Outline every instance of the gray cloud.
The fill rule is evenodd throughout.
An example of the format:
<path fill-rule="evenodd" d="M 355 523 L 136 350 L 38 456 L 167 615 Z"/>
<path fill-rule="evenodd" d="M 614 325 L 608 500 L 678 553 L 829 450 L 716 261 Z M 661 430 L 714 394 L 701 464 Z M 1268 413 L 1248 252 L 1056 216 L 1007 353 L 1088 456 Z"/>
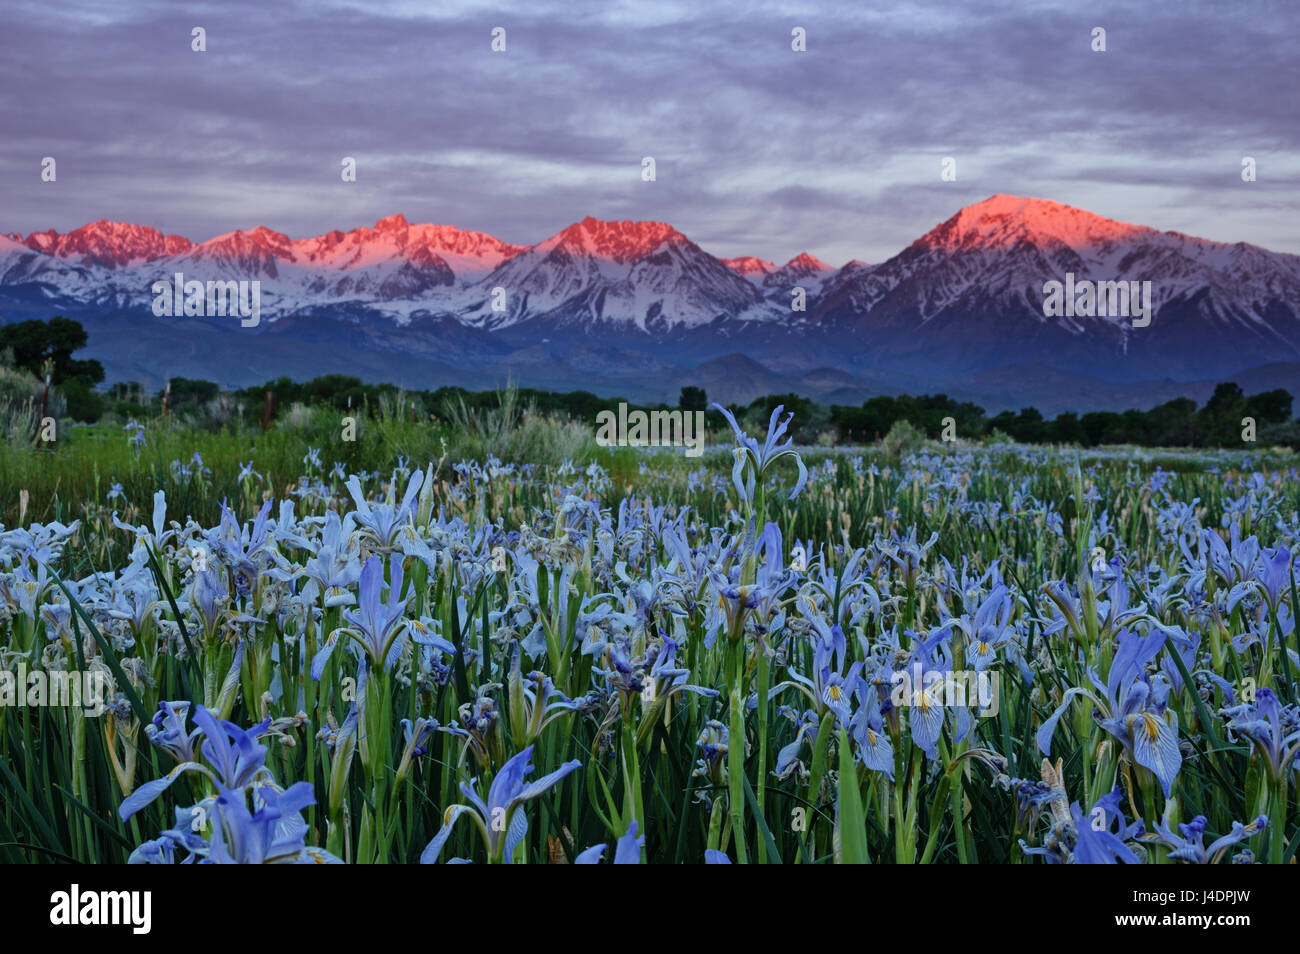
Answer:
<path fill-rule="evenodd" d="M 138 222 L 197 239 L 262 223 L 297 236 L 372 223 L 387 213 L 479 229 L 513 242 L 535 243 L 583 216 L 667 220 L 716 255 L 753 254 L 780 262 L 806 250 L 835 265 L 853 257 L 879 262 L 967 203 L 1001 191 L 1051 198 L 1128 221 L 1298 253 L 1299 128 L 1292 115 L 1300 85 L 1291 46 L 1300 18 L 1295 5 L 1249 0 L 1221 10 L 1200 3 L 1106 4 L 1083 16 L 1066 4 L 913 2 L 875 13 L 828 3 L 645 4 L 541 1 L 520 12 L 461 3 L 263 4 L 239 0 L 177 8 L 162 2 L 82 2 L 60 6 L 16 0 L 0 38 L 0 230 L 27 232 L 53 227 L 63 231 L 102 217 Z M 488 47 L 492 26 L 506 26 L 508 50 L 496 55 Z M 1240 182 L 1240 158 L 1258 159 L 1260 181 Z M 358 158 L 358 182 L 339 181 L 343 156 Z M 190 52 L 191 27 L 207 29 L 208 53 Z M 39 181 L 40 159 L 58 159 L 58 182 Z M 943 156 L 957 159 L 958 182 L 938 180 Z M 793 26 L 807 29 L 808 53 L 789 50 Z M 1107 28 L 1107 53 L 1089 49 L 1093 26 Z M 658 181 L 641 182 L 640 161 L 655 156 Z"/>

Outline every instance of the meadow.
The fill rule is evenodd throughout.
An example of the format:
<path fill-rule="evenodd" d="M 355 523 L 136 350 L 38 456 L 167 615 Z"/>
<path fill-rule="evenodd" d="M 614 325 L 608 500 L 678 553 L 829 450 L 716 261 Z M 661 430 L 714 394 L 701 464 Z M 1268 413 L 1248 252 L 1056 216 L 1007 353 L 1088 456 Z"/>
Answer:
<path fill-rule="evenodd" d="M 1292 863 L 1300 844 L 1295 560 L 1300 483 L 1289 451 L 1079 450 L 993 442 L 937 444 L 902 432 L 868 448 L 796 448 L 785 435 L 785 414 L 715 432 L 702 459 L 671 449 L 597 448 L 590 427 L 505 406 L 492 413 L 466 411 L 449 425 L 412 423 L 394 408 L 362 419 L 345 442 L 339 413 L 293 410 L 272 427 L 201 432 L 174 421 L 71 429 L 52 447 L 0 443 L 0 671 L 93 674 L 108 688 L 104 709 L 20 703 L 16 680 L 0 681 L 0 862 L 275 863 Z M 927 690 L 957 674 L 994 694 L 961 699 Z"/>

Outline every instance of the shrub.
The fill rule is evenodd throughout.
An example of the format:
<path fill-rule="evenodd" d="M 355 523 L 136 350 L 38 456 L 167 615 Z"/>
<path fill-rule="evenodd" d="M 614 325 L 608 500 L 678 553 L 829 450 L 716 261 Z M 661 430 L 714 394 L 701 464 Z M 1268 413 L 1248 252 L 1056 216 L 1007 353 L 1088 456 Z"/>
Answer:
<path fill-rule="evenodd" d="M 26 371 L 0 366 L 0 439 L 13 443 L 24 444 L 35 442 L 46 392 L 44 383 Z M 67 403 L 57 390 L 51 389 L 44 413 L 57 419 L 67 413 Z"/>
<path fill-rule="evenodd" d="M 901 420 L 895 422 L 880 444 L 882 452 L 891 459 L 898 459 L 907 454 L 915 452 L 923 447 L 926 441 L 925 435 L 907 420 Z"/>
<path fill-rule="evenodd" d="M 66 400 L 67 414 L 75 420 L 86 423 L 95 423 L 102 417 L 105 407 L 105 400 L 84 378 L 68 378 L 58 388 Z"/>

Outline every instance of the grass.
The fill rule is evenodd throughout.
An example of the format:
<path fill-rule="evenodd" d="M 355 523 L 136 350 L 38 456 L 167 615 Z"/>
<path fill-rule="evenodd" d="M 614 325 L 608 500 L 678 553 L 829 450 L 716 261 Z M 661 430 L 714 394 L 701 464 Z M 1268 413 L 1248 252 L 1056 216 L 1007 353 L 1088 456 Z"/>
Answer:
<path fill-rule="evenodd" d="M 1016 785 L 1045 778 L 1035 734 L 1068 691 L 1109 670 L 1121 628 L 1107 607 L 1117 599 L 1087 568 L 1100 547 L 1151 619 L 1201 638 L 1191 669 L 1209 669 L 1233 686 L 1269 686 L 1294 706 L 1294 630 L 1234 650 L 1233 638 L 1270 632 L 1260 601 L 1222 602 L 1235 580 L 1209 573 L 1201 596 L 1157 600 L 1160 585 L 1196 572 L 1201 529 L 1295 547 L 1300 484 L 1289 475 L 1296 458 L 1270 451 L 1240 453 L 918 445 L 804 451 L 811 480 L 796 500 L 785 499 L 794 467 L 784 463 L 752 507 L 737 495 L 725 446 L 690 461 L 678 450 L 598 449 L 580 424 L 544 419 L 508 401 L 486 414 L 446 408 L 449 425 L 404 421 L 399 401 L 376 419 L 357 420 L 356 441 L 341 441 L 342 415 L 302 409 L 271 428 L 196 432 L 177 422 L 150 421 L 138 455 L 117 428 L 73 428 L 52 448 L 0 445 L 5 525 L 18 524 L 18 488 L 29 492 L 24 523 L 83 521 L 53 568 L 41 602 L 71 610 L 0 619 L 0 647 L 106 667 L 121 692 L 111 716 L 94 720 L 67 708 L 0 708 L 0 861 L 124 861 L 133 848 L 172 824 L 172 811 L 211 794 L 191 778 L 125 824 L 114 814 L 125 795 L 173 766 L 142 729 L 161 700 L 204 701 L 241 725 L 276 719 L 267 762 L 280 782 L 309 781 L 318 796 L 307 839 L 352 861 L 412 861 L 439 830 L 461 782 L 487 781 L 529 740 L 537 777 L 574 758 L 583 766 L 530 808 L 520 857 L 539 862 L 617 839 L 635 818 L 653 862 L 698 862 L 709 848 L 752 862 L 1021 862 L 1046 839 L 1046 819 L 1017 810 Z M 437 669 L 408 650 L 390 675 L 372 675 L 358 760 L 344 762 L 324 744 L 359 692 L 355 662 L 338 650 L 318 681 L 305 664 L 343 622 L 338 608 L 293 604 L 298 591 L 213 550 L 226 599 L 260 624 L 223 617 L 209 629 L 194 611 L 193 529 L 148 558 L 155 602 L 140 624 L 111 614 L 92 573 L 125 568 L 135 541 L 109 518 L 148 525 L 155 490 L 165 490 L 168 518 L 216 527 L 224 500 L 241 520 L 293 492 L 298 518 L 353 508 L 340 475 L 361 472 L 372 501 L 400 499 L 406 479 L 389 480 L 400 460 L 434 475 L 412 523 L 439 555 L 405 560 L 406 612 L 462 649 Z M 996 565 L 1015 599 L 1008 626 L 1034 681 L 1000 655 L 1000 710 L 960 740 L 949 722 L 931 758 L 911 738 L 910 714 L 877 728 L 893 742 L 891 772 L 865 767 L 855 739 L 791 686 L 792 674 L 814 673 L 813 621 L 844 626 L 848 663 L 879 660 L 973 611 Z M 1268 782 L 1253 747 L 1224 730 L 1225 689 L 1170 696 L 1186 755 L 1170 798 L 1079 702 L 1062 717 L 1052 744 L 1064 796 L 1087 809 L 1118 784 L 1128 818 L 1187 820 L 1201 814 L 1214 834 L 1267 813 L 1272 826 L 1242 843 L 1270 862 L 1293 860 L 1300 831 L 1292 788 Z M 661 528 L 675 525 L 710 567 L 754 585 L 766 556 L 745 548 L 745 526 L 780 528 L 783 564 L 797 544 L 809 559 L 778 594 L 781 618 L 742 614 L 715 634 L 728 598 L 705 573 L 687 586 L 662 582 L 676 558 Z M 679 642 L 677 664 L 718 697 L 676 696 L 668 704 L 616 686 L 608 658 L 580 650 L 602 624 L 599 610 L 632 615 L 646 596 L 637 583 L 654 584 L 646 618 L 611 630 L 645 673 L 666 632 Z M 534 667 L 585 708 L 529 736 L 518 686 Z M 494 713 L 479 750 L 442 731 L 406 776 L 400 718 L 478 729 L 469 715 L 481 703 Z M 454 833 L 443 854 L 489 860 L 468 823 Z M 516 673 L 512 648 L 537 626 L 545 647 Z M 1078 597 L 1077 621 L 1063 626 L 1049 583 Z M 797 767 L 779 777 L 772 772 L 779 752 L 799 740 Z M 1181 657 L 1163 649 L 1165 670 L 1193 679 Z M 1148 861 L 1168 861 L 1168 847 L 1145 844 Z M 300 567 L 307 555 L 285 544 L 280 555 Z M 240 463 L 251 460 L 259 476 L 240 479 Z M 361 556 L 390 549 L 371 540 Z M 508 466 L 485 468 L 488 451 Z M 972 647 L 953 635 L 955 654 Z"/>

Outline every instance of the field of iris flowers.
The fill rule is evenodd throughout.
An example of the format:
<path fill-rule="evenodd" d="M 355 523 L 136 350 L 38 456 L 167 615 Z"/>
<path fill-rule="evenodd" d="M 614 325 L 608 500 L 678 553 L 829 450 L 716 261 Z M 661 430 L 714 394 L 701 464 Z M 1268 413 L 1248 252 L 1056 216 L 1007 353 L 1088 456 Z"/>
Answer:
<path fill-rule="evenodd" d="M 640 473 L 617 481 L 607 468 L 484 461 L 388 462 L 382 472 L 351 472 L 310 452 L 292 489 L 264 493 L 255 460 L 239 473 L 211 475 L 198 455 L 148 500 L 118 489 L 74 518 L 0 528 L 0 756 L 0 862 L 272 863 L 1289 863 L 1300 844 L 1295 553 L 1300 493 L 1293 460 L 1241 453 L 1145 455 L 1002 446 L 938 446 L 890 462 L 873 451 L 801 453 L 787 442 L 779 408 L 765 435 L 726 434 L 733 447 L 698 460 L 629 448 Z M 105 688 L 104 706 L 54 704 L 52 688 L 61 672 Z M 175 502 L 213 489 L 221 518 L 201 525 Z M 19 489 L 1 486 L 8 511 Z"/>

